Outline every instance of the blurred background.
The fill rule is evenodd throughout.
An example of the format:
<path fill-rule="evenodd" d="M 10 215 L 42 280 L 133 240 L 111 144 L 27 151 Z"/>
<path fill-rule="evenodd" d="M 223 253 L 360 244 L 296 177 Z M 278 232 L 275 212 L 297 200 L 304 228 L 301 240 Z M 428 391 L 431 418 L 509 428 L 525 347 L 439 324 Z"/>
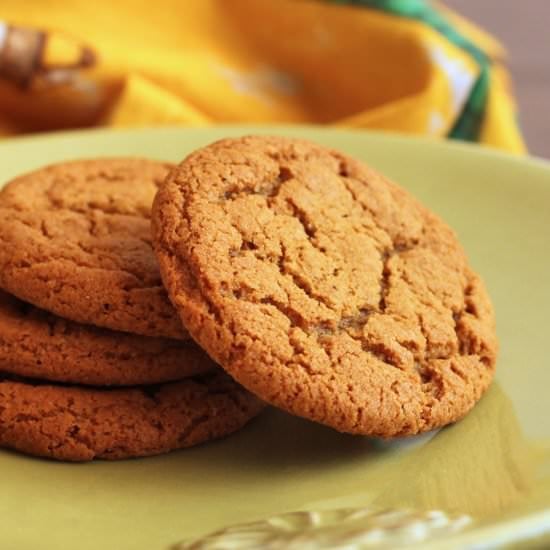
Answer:
<path fill-rule="evenodd" d="M 0 136 L 96 126 L 121 127 L 146 127 L 162 125 L 201 126 L 215 124 L 310 124 L 386 131 L 473 142 L 517 154 L 529 153 L 550 158 L 550 30 L 550 0 L 279 0 L 156 0 L 152 10 L 150 0 L 23 0 L 0 0 Z"/>
<path fill-rule="evenodd" d="M 520 121 L 530 153 L 550 159 L 550 0 L 445 0 L 446 4 L 480 25 L 500 39 L 508 51 L 509 57 L 508 65 L 511 70 L 519 105 Z"/>

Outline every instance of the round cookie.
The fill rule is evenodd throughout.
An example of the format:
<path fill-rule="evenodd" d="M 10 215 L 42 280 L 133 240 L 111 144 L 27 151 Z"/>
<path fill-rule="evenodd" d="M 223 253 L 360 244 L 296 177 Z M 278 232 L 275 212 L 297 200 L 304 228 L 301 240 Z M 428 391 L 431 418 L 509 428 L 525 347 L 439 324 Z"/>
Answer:
<path fill-rule="evenodd" d="M 272 137 L 250 137 L 220 141 L 192 154 L 174 170 L 158 192 L 153 208 L 153 240 L 165 286 L 191 336 L 237 381 L 264 400 L 290 412 L 347 432 L 387 437 L 415 434 L 453 422 L 466 414 L 490 384 L 494 372 L 497 348 L 492 306 L 481 280 L 470 268 L 453 231 L 405 191 L 361 163 L 337 152 L 304 141 Z"/>
<path fill-rule="evenodd" d="M 0 379 L 0 446 L 35 455 L 70 461 L 87 461 L 95 458 L 116 459 L 153 455 L 195 445 L 228 435 L 242 427 L 262 410 L 263 406 L 260 401 L 235 383 L 222 370 L 202 377 L 153 387 L 117 389 L 96 389 L 55 385 L 44 385 L 26 381 Z"/>
<path fill-rule="evenodd" d="M 0 194 L 0 287 L 21 299 L 73 321 L 149 336 L 188 338 L 163 289 L 150 240 L 150 208 L 158 186 L 171 168 L 169 164 L 152 160 L 103 158 L 96 160 L 83 160 L 52 165 L 19 177 L 7 184 Z"/>
<path fill-rule="evenodd" d="M 21 301 L 0 290 L 0 372 L 8 372 L 16 375 L 62 382 L 95 385 L 130 385 L 153 384 L 177 380 L 211 371 L 218 366 L 191 340 L 176 340 L 163 338 L 143 337 L 80 324 L 60 318 Z"/>

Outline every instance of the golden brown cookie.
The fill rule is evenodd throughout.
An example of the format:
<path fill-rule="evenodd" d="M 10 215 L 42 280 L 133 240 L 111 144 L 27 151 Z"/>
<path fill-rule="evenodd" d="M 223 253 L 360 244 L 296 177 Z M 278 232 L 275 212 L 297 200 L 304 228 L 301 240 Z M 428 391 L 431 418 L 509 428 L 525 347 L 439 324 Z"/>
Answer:
<path fill-rule="evenodd" d="M 162 286 L 158 269 L 150 243 L 150 207 L 158 186 L 170 168 L 170 164 L 143 159 L 105 159 L 61 163 L 46 167 L 13 180 L 0 193 L 0 286 L 21 299 L 73 321 L 149 336 L 187 338 Z"/>
<path fill-rule="evenodd" d="M 165 286 L 191 336 L 242 385 L 268 402 L 286 410 L 346 432 L 387 437 L 419 433 L 458 420 L 476 403 L 493 378 L 497 348 L 492 306 L 481 280 L 469 269 L 466 257 L 452 230 L 405 191 L 361 163 L 337 152 L 303 141 L 282 138 L 248 137 L 217 142 L 188 156 L 161 187 L 153 208 L 153 239 Z"/>
<path fill-rule="evenodd" d="M 222 370 L 213 374 L 158 386 L 118 389 L 99 389 L 43 384 L 22 380 L 0 379 L 0 446 L 14 449 L 33 455 L 71 461 L 87 461 L 95 458 L 116 459 L 153 455 L 195 445 L 228 435 L 241 428 L 264 408 L 260 401 L 235 383 Z"/>
<path fill-rule="evenodd" d="M 191 340 L 177 340 L 162 338 L 144 337 L 100 328 L 68 321 L 23 302 L 0 290 L 0 371 L 12 373 L 17 375 L 62 382 L 95 385 L 127 385 L 154 384 L 181 379 L 214 370 L 217 365 Z"/>

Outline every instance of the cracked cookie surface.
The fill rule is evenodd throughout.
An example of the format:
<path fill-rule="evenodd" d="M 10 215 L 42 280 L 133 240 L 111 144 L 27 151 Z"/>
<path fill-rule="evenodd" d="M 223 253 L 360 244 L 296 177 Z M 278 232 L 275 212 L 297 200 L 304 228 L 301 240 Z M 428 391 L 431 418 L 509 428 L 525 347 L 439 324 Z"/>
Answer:
<path fill-rule="evenodd" d="M 154 384 L 181 379 L 214 370 L 218 366 L 191 340 L 178 340 L 163 338 L 146 337 L 80 324 L 63 319 L 19 300 L 0 290 L 0 372 L 8 372 L 16 375 L 62 382 L 95 385 L 125 385 Z"/>
<path fill-rule="evenodd" d="M 301 140 L 261 137 L 222 140 L 188 156 L 162 185 L 153 205 L 153 241 L 164 282 L 172 301 L 193 338 L 243 386 L 273 405 L 345 432 L 386 437 L 414 434 L 448 424 L 464 416 L 486 390 L 493 376 L 497 350 L 493 310 L 481 279 L 471 270 L 456 236 L 444 223 L 406 192 L 363 164 L 340 153 Z"/>
<path fill-rule="evenodd" d="M 0 378 L 0 446 L 14 449 L 28 454 L 70 461 L 87 461 L 95 458 L 118 459 L 153 455 L 195 445 L 228 435 L 242 427 L 262 410 L 263 404 L 255 397 L 239 386 L 224 373 L 221 371 L 201 377 L 157 386 L 120 389 L 97 389 L 46 384 Z"/>
<path fill-rule="evenodd" d="M 172 166 L 166 163 L 141 159 L 105 159 L 75 161 L 52 165 L 11 180 L 0 193 L 0 286 L 21 299 L 73 321 L 149 336 L 159 336 L 182 339 L 188 337 L 166 295 L 151 246 L 150 229 L 150 209 L 157 188 Z"/>

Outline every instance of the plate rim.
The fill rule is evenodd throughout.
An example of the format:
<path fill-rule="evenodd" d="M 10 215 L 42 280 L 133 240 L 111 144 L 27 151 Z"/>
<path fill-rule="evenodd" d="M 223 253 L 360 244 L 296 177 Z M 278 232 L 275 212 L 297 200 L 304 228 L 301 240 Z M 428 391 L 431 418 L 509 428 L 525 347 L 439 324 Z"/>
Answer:
<path fill-rule="evenodd" d="M 461 152 L 483 157 L 489 157 L 516 164 L 527 164 L 537 168 L 550 169 L 550 159 L 528 154 L 512 153 L 486 144 L 426 136 L 401 133 L 392 131 L 299 124 L 265 124 L 245 123 L 241 124 L 232 123 L 202 126 L 192 126 L 172 125 L 125 127 L 96 127 L 72 129 L 67 129 L 11 136 L 7 136 L 0 140 L 0 152 L 4 149 L 16 145 L 41 141 L 61 140 L 69 138 L 84 138 L 88 136 L 98 137 L 102 135 L 116 134 L 120 136 L 127 135 L 175 132 L 195 133 L 199 134 L 214 131 L 240 132 L 245 129 L 251 133 L 258 132 L 265 134 L 273 130 L 277 133 L 308 132 L 318 132 L 322 134 L 331 134 L 343 136 L 366 136 L 370 139 L 379 139 L 388 143 L 398 143 L 407 146 L 417 146 Z"/>

